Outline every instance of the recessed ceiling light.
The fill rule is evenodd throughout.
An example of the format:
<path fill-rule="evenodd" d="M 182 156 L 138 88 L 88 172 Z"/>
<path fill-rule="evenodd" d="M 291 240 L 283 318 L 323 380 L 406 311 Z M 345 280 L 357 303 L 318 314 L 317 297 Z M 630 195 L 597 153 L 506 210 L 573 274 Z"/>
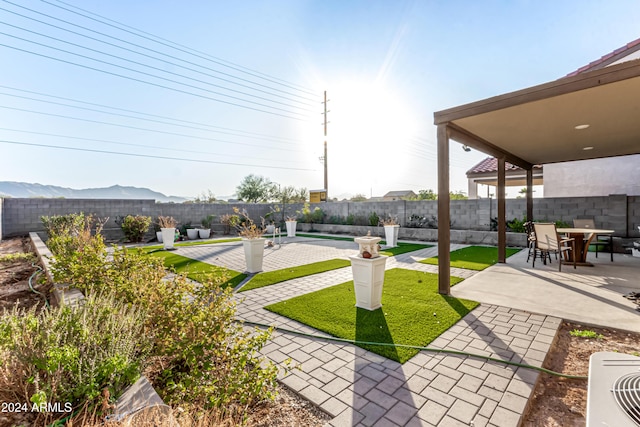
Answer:
<path fill-rule="evenodd" d="M 590 146 L 583 147 L 583 150 L 587 151 L 590 150 L 591 150 L 595 147 L 591 146 Z"/>
<path fill-rule="evenodd" d="M 574 127 L 577 130 L 581 130 L 586 129 L 591 125 L 587 124 L 580 124 L 582 125 L 578 125 Z"/>

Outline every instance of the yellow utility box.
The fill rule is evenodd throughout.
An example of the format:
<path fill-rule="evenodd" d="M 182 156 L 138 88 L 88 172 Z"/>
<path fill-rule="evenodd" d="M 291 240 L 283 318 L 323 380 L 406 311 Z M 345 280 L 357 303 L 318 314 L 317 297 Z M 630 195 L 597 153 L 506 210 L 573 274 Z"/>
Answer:
<path fill-rule="evenodd" d="M 309 191 L 310 197 L 310 203 L 313 203 L 326 202 L 327 198 L 327 191 L 323 189 L 324 190 L 311 190 Z"/>

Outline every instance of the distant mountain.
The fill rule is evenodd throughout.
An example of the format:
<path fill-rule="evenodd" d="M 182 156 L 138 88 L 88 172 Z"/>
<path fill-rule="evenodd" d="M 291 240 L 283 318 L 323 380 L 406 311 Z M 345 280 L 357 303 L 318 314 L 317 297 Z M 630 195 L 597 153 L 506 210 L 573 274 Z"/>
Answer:
<path fill-rule="evenodd" d="M 32 198 L 36 197 L 53 198 L 72 198 L 76 199 L 80 198 L 97 199 L 153 199 L 160 202 L 170 202 L 181 203 L 188 200 L 187 198 L 175 196 L 167 196 L 161 193 L 145 188 L 115 185 L 110 187 L 104 188 L 74 189 L 57 186 L 18 182 L 0 181 L 0 197 L 6 196 L 16 198 Z"/>

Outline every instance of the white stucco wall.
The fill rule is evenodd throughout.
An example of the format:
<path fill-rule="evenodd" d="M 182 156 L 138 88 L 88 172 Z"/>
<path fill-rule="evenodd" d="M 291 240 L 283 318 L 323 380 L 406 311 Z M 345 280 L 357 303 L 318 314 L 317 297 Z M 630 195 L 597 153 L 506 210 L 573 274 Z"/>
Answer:
<path fill-rule="evenodd" d="M 544 197 L 561 197 L 604 196 L 612 194 L 623 194 L 636 196 L 640 195 L 640 155 L 626 156 L 569 162 L 544 165 Z"/>

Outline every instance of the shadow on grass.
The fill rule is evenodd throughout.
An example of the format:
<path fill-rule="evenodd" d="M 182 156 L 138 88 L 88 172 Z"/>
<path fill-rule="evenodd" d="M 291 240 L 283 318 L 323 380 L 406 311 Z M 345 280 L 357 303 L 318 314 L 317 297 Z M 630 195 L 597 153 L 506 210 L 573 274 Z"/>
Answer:
<path fill-rule="evenodd" d="M 460 300 L 452 296 L 442 295 L 443 298 L 456 313 L 462 318 L 473 310 L 468 308 L 462 304 Z"/>
<path fill-rule="evenodd" d="M 371 311 L 361 308 L 356 308 L 356 316 L 355 341 L 376 342 L 394 344 L 393 336 L 390 331 L 382 308 Z M 360 345 L 361 347 L 374 352 L 388 358 L 396 361 L 400 360 L 396 347 L 392 346 L 368 345 Z"/>

